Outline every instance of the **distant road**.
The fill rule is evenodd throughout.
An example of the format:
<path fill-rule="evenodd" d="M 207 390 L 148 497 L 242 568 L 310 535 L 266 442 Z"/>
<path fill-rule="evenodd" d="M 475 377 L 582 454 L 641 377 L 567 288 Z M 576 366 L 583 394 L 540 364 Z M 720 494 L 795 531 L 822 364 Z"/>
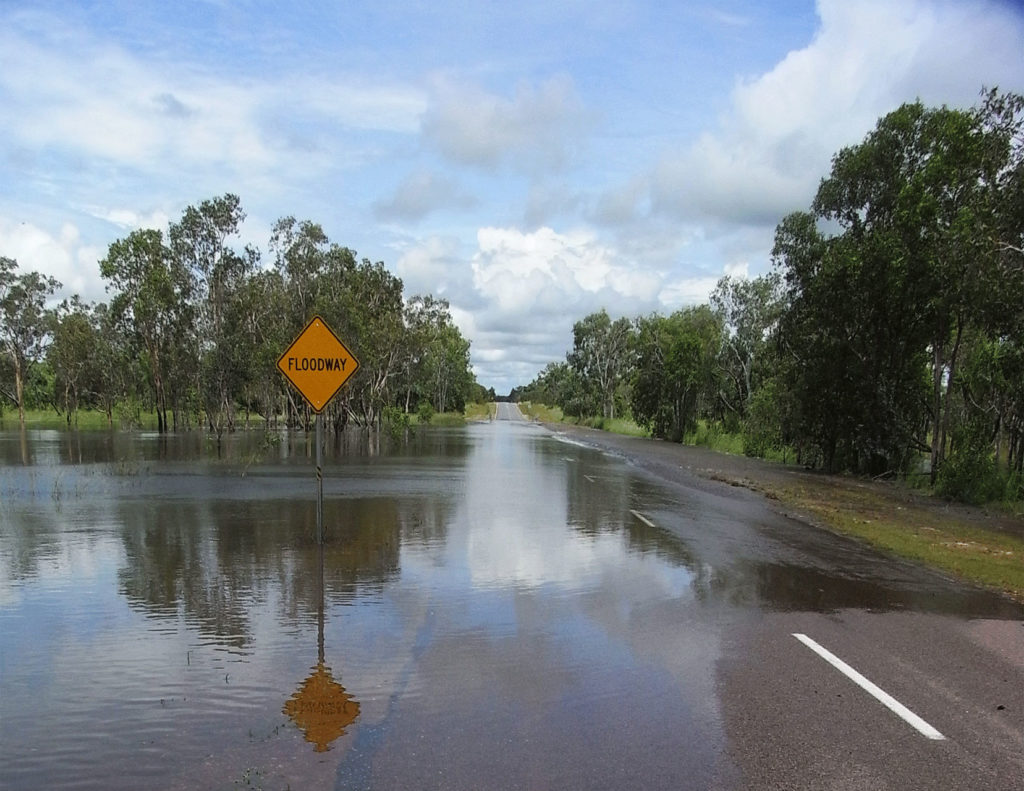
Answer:
<path fill-rule="evenodd" d="M 496 420 L 519 421 L 524 421 L 527 419 L 516 403 L 497 402 Z"/>

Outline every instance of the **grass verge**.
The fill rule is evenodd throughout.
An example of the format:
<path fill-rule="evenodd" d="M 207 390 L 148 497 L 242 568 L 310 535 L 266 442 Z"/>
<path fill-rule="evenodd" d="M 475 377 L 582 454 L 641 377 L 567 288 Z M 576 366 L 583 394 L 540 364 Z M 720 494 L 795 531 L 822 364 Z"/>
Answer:
<path fill-rule="evenodd" d="M 429 425 L 435 427 L 454 427 L 464 425 L 467 419 L 465 414 L 453 412 L 447 412 L 443 413 L 434 413 L 430 418 Z M 423 425 L 423 422 L 417 413 L 411 413 L 407 416 L 410 418 L 410 424 L 414 426 L 419 425 Z"/>
<path fill-rule="evenodd" d="M 871 487 L 842 482 L 841 486 L 827 479 L 820 484 L 805 484 L 785 486 L 749 486 L 788 506 L 798 509 L 829 529 L 857 538 L 889 553 L 932 566 L 959 579 L 1002 591 L 1024 602 L 1024 539 L 1000 530 L 972 524 L 952 511 L 915 504 Z"/>
<path fill-rule="evenodd" d="M 566 416 L 560 408 L 529 402 L 520 402 L 519 407 L 527 417 L 533 419 L 548 423 L 564 423 L 589 427 L 622 435 L 644 437 L 649 437 L 650 433 L 645 429 L 629 419 L 592 417 L 583 419 Z"/>
<path fill-rule="evenodd" d="M 464 416 L 466 421 L 484 421 L 494 418 L 496 411 L 496 405 L 493 403 L 470 403 L 466 405 Z"/>

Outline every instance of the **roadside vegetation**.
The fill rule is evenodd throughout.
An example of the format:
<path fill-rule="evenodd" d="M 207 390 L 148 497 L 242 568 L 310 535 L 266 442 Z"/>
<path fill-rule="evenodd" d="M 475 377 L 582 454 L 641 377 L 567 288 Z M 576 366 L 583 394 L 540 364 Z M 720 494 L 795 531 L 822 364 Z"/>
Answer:
<path fill-rule="evenodd" d="M 350 424 L 381 427 L 389 415 L 410 413 L 423 403 L 439 414 L 461 413 L 467 403 L 493 401 L 495 396 L 476 383 L 469 364 L 470 343 L 454 325 L 447 301 L 428 295 L 405 296 L 401 280 L 386 269 L 329 240 L 319 225 L 285 216 L 275 224 L 265 252 L 239 243 L 239 228 L 245 216 L 238 196 L 227 194 L 191 206 L 165 231 L 144 228 L 112 243 L 98 267 L 110 294 L 109 303 L 85 304 L 76 296 L 50 307 L 60 283 L 36 272 L 22 272 L 15 260 L 0 255 L 0 420 L 10 411 L 25 426 L 42 410 L 62 418 L 66 425 L 93 425 L 99 412 L 107 426 L 148 427 L 152 416 L 158 431 L 204 428 L 218 436 L 257 422 L 309 428 L 314 415 L 276 368 L 276 361 L 313 315 L 320 314 L 360 361 L 360 369 L 324 412 L 335 432 Z"/>
<path fill-rule="evenodd" d="M 512 399 L 559 409 L 559 419 L 610 427 L 625 419 L 655 437 L 792 463 L 829 472 L 903 481 L 910 486 L 969 503 L 1024 501 L 1024 96 L 985 91 L 978 106 L 969 109 L 927 108 L 917 101 L 884 116 L 862 142 L 838 152 L 808 211 L 793 212 L 777 225 L 771 272 L 753 279 L 722 277 L 707 303 L 664 315 L 613 318 L 603 309 L 574 325 L 573 345 L 563 362 L 549 364 L 529 385 L 513 390 Z"/>
<path fill-rule="evenodd" d="M 840 481 L 803 479 L 800 483 L 785 485 L 745 483 L 750 487 L 803 513 L 827 528 L 859 539 L 887 552 L 935 567 L 954 577 L 1008 593 L 1024 602 L 1024 531 L 1005 530 L 999 524 L 1003 515 L 936 508 L 891 488 L 858 484 L 855 478 Z"/>

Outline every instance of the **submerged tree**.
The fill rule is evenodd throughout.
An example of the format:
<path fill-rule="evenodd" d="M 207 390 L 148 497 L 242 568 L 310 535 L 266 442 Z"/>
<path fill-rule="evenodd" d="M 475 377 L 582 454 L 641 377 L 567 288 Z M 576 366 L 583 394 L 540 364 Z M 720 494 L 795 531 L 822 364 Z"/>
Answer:
<path fill-rule="evenodd" d="M 21 427 L 25 426 L 25 386 L 29 365 L 42 358 L 51 337 L 53 312 L 46 307 L 46 302 L 62 284 L 53 278 L 36 272 L 17 274 L 18 264 L 12 259 L 0 256 L 0 349 L 11 364 L 14 376 L 14 389 L 4 393 L 17 405 Z"/>

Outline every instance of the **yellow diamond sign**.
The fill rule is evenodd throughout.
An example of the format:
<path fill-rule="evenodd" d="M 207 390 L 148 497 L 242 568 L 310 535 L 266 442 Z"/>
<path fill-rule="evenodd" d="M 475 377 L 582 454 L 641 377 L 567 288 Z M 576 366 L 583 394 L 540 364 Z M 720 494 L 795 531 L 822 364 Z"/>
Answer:
<path fill-rule="evenodd" d="M 359 369 L 359 363 L 321 317 L 315 316 L 279 359 L 277 365 L 279 369 L 299 391 L 307 401 L 314 412 L 320 413 L 346 382 Z"/>

